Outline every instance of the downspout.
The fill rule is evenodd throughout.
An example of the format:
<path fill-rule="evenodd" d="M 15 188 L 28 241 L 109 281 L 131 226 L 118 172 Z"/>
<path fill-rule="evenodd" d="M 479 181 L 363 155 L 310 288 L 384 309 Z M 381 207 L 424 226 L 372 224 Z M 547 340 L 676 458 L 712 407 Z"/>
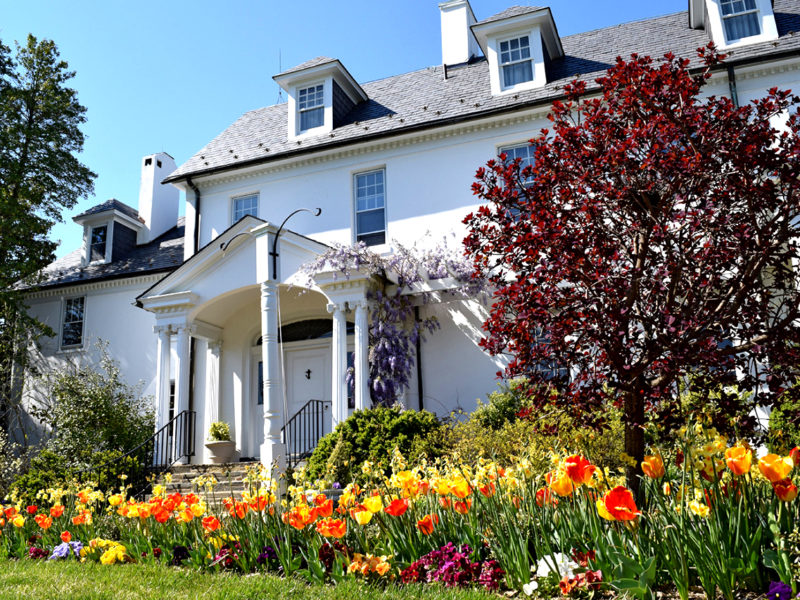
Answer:
<path fill-rule="evenodd" d="M 418 333 L 415 346 L 417 365 L 417 389 L 419 401 L 419 411 L 424 410 L 423 389 L 423 381 L 421 357 L 421 335 Z M 418 328 L 420 322 L 419 307 L 414 305 L 414 314 L 415 322 Z"/>
<path fill-rule="evenodd" d="M 727 64 L 727 74 L 731 99 L 735 107 L 739 108 L 739 104 L 735 72 L 733 65 Z"/>
<path fill-rule="evenodd" d="M 201 194 L 197 186 L 193 182 L 190 175 L 186 180 L 188 185 L 192 190 L 195 196 L 195 221 L 194 223 L 193 254 L 197 253 L 199 249 L 199 230 L 200 216 Z"/>

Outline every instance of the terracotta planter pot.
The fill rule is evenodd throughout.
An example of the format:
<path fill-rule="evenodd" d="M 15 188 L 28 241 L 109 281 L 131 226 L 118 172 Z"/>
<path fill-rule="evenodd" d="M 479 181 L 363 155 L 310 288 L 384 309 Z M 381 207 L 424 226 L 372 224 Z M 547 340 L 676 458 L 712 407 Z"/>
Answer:
<path fill-rule="evenodd" d="M 207 441 L 205 444 L 209 451 L 209 458 L 212 464 L 230 463 L 235 452 L 235 442 L 231 440 L 225 440 L 223 441 Z"/>

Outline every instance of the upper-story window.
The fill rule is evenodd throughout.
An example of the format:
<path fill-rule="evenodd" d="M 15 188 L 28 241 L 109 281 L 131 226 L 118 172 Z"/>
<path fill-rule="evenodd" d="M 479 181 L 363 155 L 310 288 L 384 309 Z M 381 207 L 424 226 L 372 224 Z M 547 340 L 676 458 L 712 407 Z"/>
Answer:
<path fill-rule="evenodd" d="M 385 169 L 379 169 L 355 175 L 355 195 L 356 241 L 362 241 L 368 246 L 384 244 L 386 240 L 385 197 Z"/>
<path fill-rule="evenodd" d="M 324 126 L 324 87 L 321 83 L 310 87 L 300 89 L 297 96 L 299 119 L 299 131 L 301 132 L 318 127 Z"/>
<path fill-rule="evenodd" d="M 81 346 L 83 341 L 83 330 L 85 301 L 85 297 L 77 297 L 64 299 L 62 328 L 61 335 L 61 348 L 69 348 Z"/>
<path fill-rule="evenodd" d="M 760 20 L 756 0 L 721 0 L 721 7 L 723 24 L 727 41 L 731 42 L 745 38 L 761 34 Z"/>
<path fill-rule="evenodd" d="M 509 88 L 521 83 L 528 82 L 533 80 L 533 69 L 532 65 L 530 43 L 528 35 L 518 37 L 502 41 L 499 43 L 500 55 L 500 64 L 502 72 L 503 84 L 503 88 Z"/>
<path fill-rule="evenodd" d="M 258 212 L 259 194 L 251 194 L 249 195 L 237 197 L 232 199 L 232 220 L 234 223 L 246 215 L 258 216 Z"/>
<path fill-rule="evenodd" d="M 102 226 L 92 227 L 90 235 L 89 262 L 104 261 L 106 257 L 107 236 L 108 228 L 107 224 Z"/>

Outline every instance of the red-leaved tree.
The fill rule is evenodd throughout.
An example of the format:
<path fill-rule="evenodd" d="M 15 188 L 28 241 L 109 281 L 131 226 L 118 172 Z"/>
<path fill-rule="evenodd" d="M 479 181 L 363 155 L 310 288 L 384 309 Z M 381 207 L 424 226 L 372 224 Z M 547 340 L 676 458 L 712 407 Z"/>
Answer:
<path fill-rule="evenodd" d="M 623 410 L 626 452 L 640 462 L 644 454 L 645 413 L 650 410 L 669 424 L 680 386 L 692 386 L 701 394 L 735 382 L 755 392 L 758 404 L 770 405 L 793 390 L 800 356 L 799 293 L 800 142 L 798 138 L 797 97 L 774 88 L 762 99 L 738 108 L 727 98 L 700 96 L 720 57 L 711 46 L 698 51 L 705 66 L 701 72 L 689 70 L 689 61 L 668 54 L 660 61 L 634 55 L 628 61 L 620 58 L 592 90 L 579 80 L 565 87 L 565 100 L 552 105 L 552 127 L 533 139 L 536 159 L 532 167 L 500 157 L 478 170 L 472 191 L 487 203 L 464 219 L 470 230 L 464 244 L 479 273 L 489 278 L 496 290 L 483 344 L 490 353 L 511 355 L 506 375 L 524 374 L 545 385 L 550 374 L 541 365 L 568 364 L 572 376 L 556 397 L 546 392 L 532 397 L 539 406 L 556 402 L 587 423 L 597 424 L 601 407 L 611 400 Z"/>

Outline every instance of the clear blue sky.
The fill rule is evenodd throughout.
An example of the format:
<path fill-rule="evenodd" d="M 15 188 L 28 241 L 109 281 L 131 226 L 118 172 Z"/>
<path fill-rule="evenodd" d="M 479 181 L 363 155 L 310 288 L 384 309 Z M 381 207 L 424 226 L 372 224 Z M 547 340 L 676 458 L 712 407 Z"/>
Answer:
<path fill-rule="evenodd" d="M 86 143 L 81 160 L 97 173 L 94 197 L 83 199 L 53 230 L 51 237 L 62 242 L 57 252 L 59 257 L 80 246 L 81 230 L 70 217 L 113 196 L 135 207 L 138 201 L 140 157 L 159 151 L 169 152 L 180 165 L 246 111 L 278 102 L 278 87 L 271 78 L 280 71 L 320 55 L 339 58 L 358 81 L 365 82 L 441 63 L 440 28 L 438 0 L 361 0 L 245 1 L 169 0 L 161 2 L 0 0 L 0 40 L 13 48 L 14 40 L 24 40 L 29 33 L 56 41 L 63 58 L 77 74 L 72 83 L 87 110 Z M 686 10 L 688 0 L 554 0 L 550 5 L 561 36 L 621 23 Z M 479 20 L 527 0 L 471 0 L 472 8 Z"/>

